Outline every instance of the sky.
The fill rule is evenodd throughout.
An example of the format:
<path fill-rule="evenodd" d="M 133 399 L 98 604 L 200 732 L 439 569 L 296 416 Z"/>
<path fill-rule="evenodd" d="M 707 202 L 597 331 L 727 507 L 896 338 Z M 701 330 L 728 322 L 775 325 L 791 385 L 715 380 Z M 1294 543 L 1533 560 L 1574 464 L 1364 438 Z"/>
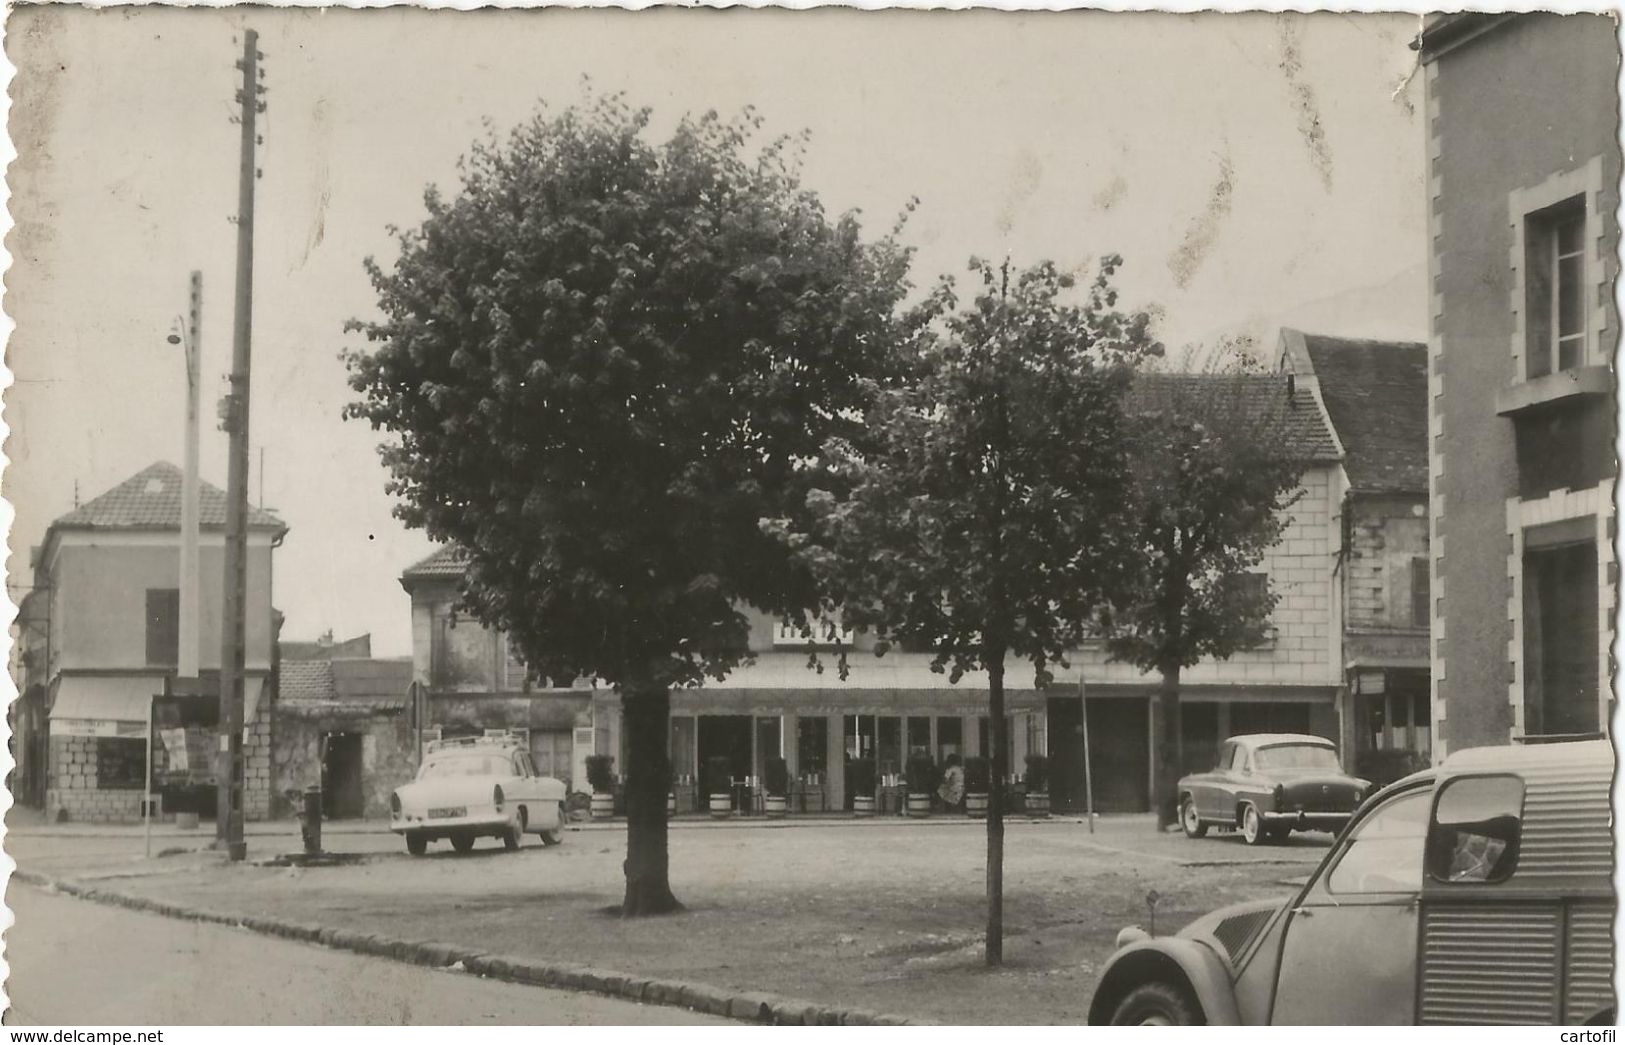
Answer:
<path fill-rule="evenodd" d="M 8 582 L 28 583 L 28 552 L 57 516 L 158 460 L 182 461 L 185 375 L 180 350 L 165 341 L 194 269 L 203 271 L 203 479 L 225 487 L 227 437 L 212 426 L 231 352 L 238 156 L 233 100 L 242 28 L 258 29 L 268 88 L 256 215 L 250 491 L 291 527 L 275 559 L 274 596 L 290 640 L 371 632 L 375 656 L 410 653 L 409 604 L 398 575 L 433 546 L 393 518 L 374 431 L 340 415 L 350 397 L 340 351 L 363 346 L 343 325 L 376 309 L 362 259 L 395 257 L 388 227 L 420 223 L 427 184 L 456 193 L 458 159 L 489 125 L 504 132 L 545 104 L 558 109 L 580 98 L 582 77 L 654 110 L 655 137 L 685 113 L 757 107 L 769 133 L 812 132 L 803 177 L 833 213 L 857 208 L 877 236 L 917 196 L 903 239 L 916 247 L 915 284 L 962 272 L 970 255 L 1086 267 L 1102 253 L 1122 253 L 1122 305 L 1154 310 L 1159 337 L 1172 348 L 1244 334 L 1272 350 L 1280 325 L 1342 335 L 1424 340 L 1427 286 L 1421 77 L 1411 78 L 1416 15 L 765 11 L 485 11 L 118 8 L 94 10 L 47 6 L 12 11 L 4 45 L 17 70 L 10 121 L 18 158 L 7 173 L 14 222 L 3 306 L 17 324 L 5 355 L 15 383 L 4 391 L 5 465 L 0 490 L 15 508 Z"/>

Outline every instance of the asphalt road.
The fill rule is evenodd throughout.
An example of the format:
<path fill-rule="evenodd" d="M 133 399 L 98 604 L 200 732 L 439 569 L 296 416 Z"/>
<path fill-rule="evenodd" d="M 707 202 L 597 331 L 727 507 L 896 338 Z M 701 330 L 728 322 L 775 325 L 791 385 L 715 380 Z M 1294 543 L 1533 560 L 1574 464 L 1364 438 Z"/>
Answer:
<path fill-rule="evenodd" d="M 327 949 L 218 926 L 176 920 L 56 895 L 13 882 L 5 897 L 17 920 L 5 934 L 4 958 L 9 964 L 7 1025 L 365 1025 L 690 1025 L 728 1022 L 674 1008 L 649 1006 L 592 995 L 515 985 Z"/>

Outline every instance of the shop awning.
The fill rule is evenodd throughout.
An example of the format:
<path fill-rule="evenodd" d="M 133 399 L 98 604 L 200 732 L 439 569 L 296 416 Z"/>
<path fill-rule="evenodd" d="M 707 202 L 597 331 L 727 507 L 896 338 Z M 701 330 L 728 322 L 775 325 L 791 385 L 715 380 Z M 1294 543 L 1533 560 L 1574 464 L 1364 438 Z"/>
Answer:
<path fill-rule="evenodd" d="M 152 698 L 162 690 L 162 680 L 151 676 L 64 676 L 55 685 L 55 697 L 49 713 L 52 732 L 59 734 L 83 733 L 116 735 L 131 732 L 144 733 Z"/>

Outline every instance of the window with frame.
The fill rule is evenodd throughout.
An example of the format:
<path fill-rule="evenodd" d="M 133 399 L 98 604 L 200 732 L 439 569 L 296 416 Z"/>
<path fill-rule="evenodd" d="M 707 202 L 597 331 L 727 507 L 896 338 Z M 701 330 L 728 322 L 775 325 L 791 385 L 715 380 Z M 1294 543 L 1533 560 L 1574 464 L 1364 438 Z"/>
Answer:
<path fill-rule="evenodd" d="M 147 589 L 145 603 L 146 621 L 145 630 L 146 664 L 153 666 L 171 666 L 178 663 L 179 613 L 179 588 L 169 589 Z"/>
<path fill-rule="evenodd" d="M 1586 362 L 1588 326 L 1587 318 L 1586 209 L 1585 195 L 1580 194 L 1524 216 L 1526 376 L 1531 379 L 1583 366 Z"/>
<path fill-rule="evenodd" d="M 1449 781 L 1440 789 L 1432 822 L 1429 827 L 1427 847 L 1427 866 L 1429 877 L 1442 883 L 1487 884 L 1503 881 L 1512 875 L 1517 863 L 1525 789 L 1522 780 L 1510 775 L 1467 777 Z"/>
<path fill-rule="evenodd" d="M 1344 844 L 1344 849 L 1327 878 L 1327 889 L 1334 894 L 1407 893 L 1420 891 L 1423 872 L 1424 843 L 1428 833 L 1428 814 L 1431 791 L 1422 788 L 1393 798 L 1358 823 Z"/>
<path fill-rule="evenodd" d="M 1428 627 L 1430 623 L 1431 588 L 1429 559 L 1423 555 L 1411 559 L 1410 579 L 1411 583 L 1411 624 L 1417 627 Z"/>

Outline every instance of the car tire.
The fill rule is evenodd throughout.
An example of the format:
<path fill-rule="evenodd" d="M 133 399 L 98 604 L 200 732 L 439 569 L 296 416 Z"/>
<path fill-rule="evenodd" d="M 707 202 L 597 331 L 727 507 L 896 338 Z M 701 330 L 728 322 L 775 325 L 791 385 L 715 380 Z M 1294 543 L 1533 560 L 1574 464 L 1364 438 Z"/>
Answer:
<path fill-rule="evenodd" d="M 541 838 L 545 846 L 555 846 L 561 844 L 563 840 L 563 828 L 566 817 L 564 804 L 560 803 L 558 809 L 558 825 L 553 829 L 540 832 Z"/>
<path fill-rule="evenodd" d="M 1261 846 L 1269 840 L 1269 832 L 1263 822 L 1261 815 L 1254 804 L 1248 803 L 1243 807 L 1242 814 L 1241 833 L 1246 844 L 1250 846 Z"/>
<path fill-rule="evenodd" d="M 424 835 L 418 832 L 407 832 L 405 837 L 407 850 L 410 855 L 416 857 L 425 855 L 427 848 L 428 840 Z"/>
<path fill-rule="evenodd" d="M 516 814 L 515 820 L 511 821 L 503 834 L 502 839 L 505 849 L 512 851 L 517 850 L 521 847 L 522 839 L 526 824 L 526 816 L 522 808 Z"/>
<path fill-rule="evenodd" d="M 1180 821 L 1182 829 L 1188 838 L 1197 839 L 1204 837 L 1208 829 L 1208 825 L 1201 821 L 1192 797 L 1187 794 L 1182 800 L 1180 808 Z"/>
<path fill-rule="evenodd" d="M 453 849 L 459 853 L 468 853 L 473 849 L 476 839 L 473 834 L 465 833 L 453 834 L 450 839 Z"/>
<path fill-rule="evenodd" d="M 1142 984 L 1131 991 L 1119 1002 L 1112 1016 L 1111 1025 L 1122 1026 L 1201 1026 L 1207 1023 L 1199 1005 L 1181 987 L 1166 982 L 1154 981 Z"/>

